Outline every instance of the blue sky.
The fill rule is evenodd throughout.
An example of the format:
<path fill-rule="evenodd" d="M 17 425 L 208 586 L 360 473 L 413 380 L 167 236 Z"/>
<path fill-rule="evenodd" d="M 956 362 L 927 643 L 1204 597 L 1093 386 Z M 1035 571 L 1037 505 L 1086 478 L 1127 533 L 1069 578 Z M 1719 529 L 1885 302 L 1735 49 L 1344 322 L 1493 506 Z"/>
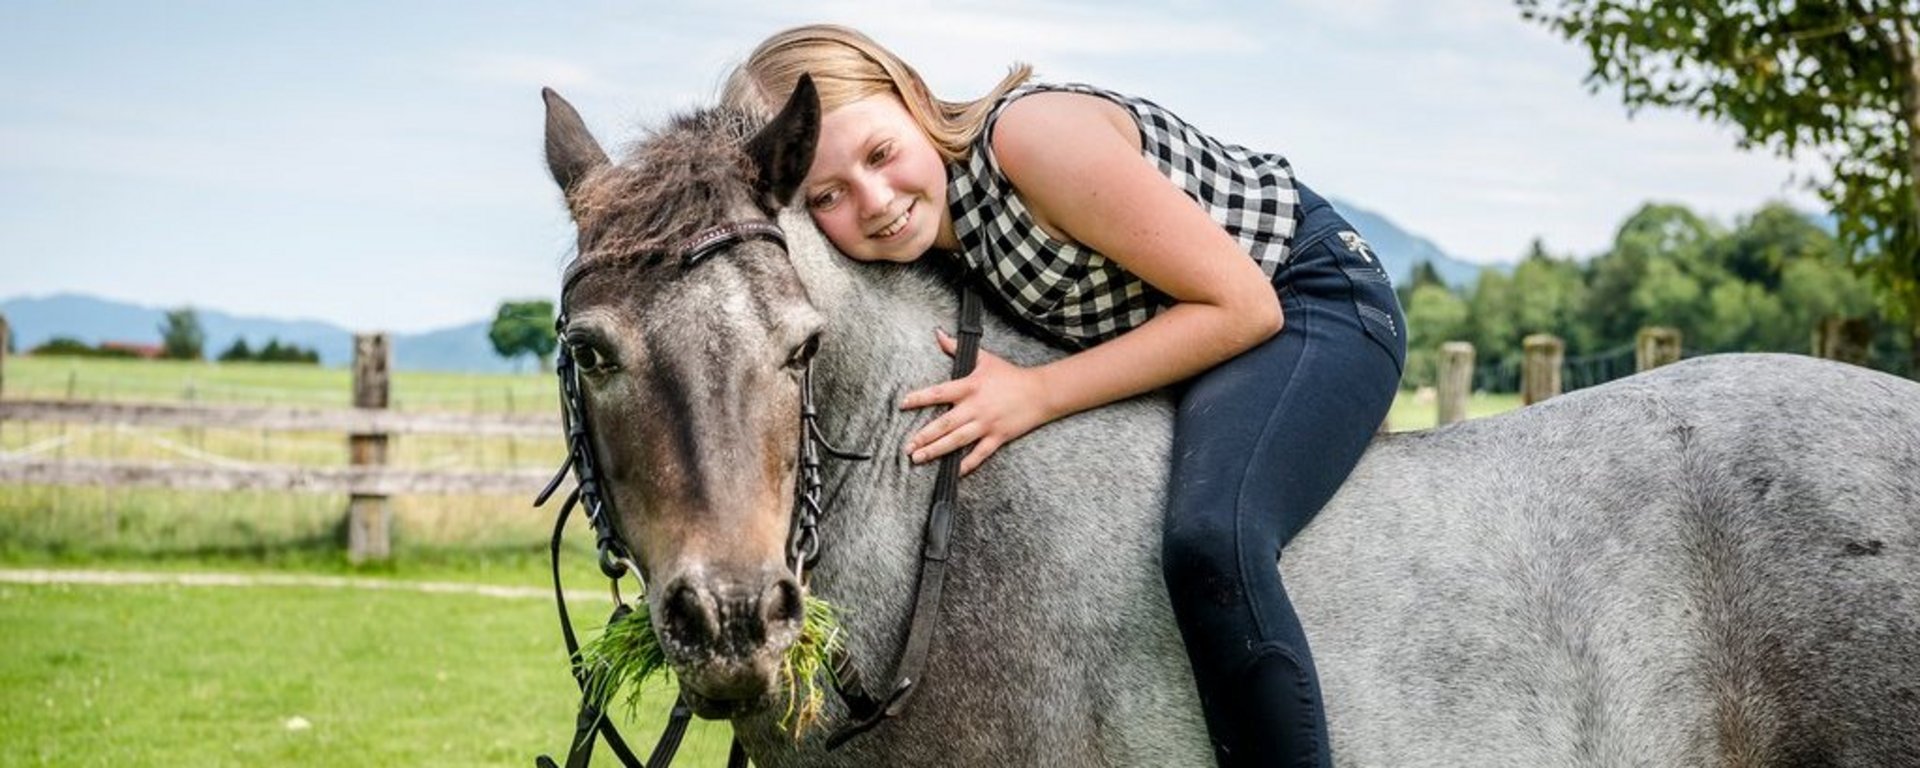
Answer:
<path fill-rule="evenodd" d="M 1811 173 L 1761 151 L 1738 151 L 1731 132 L 1673 112 L 1627 117 L 1614 93 L 1587 93 L 1583 52 L 1522 20 L 1505 0 L 1288 0 L 1262 3 L 994 2 L 793 3 L 505 2 L 19 2 L 0 5 L 0 299 L 73 290 L 154 305 L 191 304 L 247 314 L 322 319 L 363 330 L 417 331 L 487 318 L 502 298 L 551 294 L 571 236 L 541 156 L 540 85 L 553 85 L 577 105 L 602 140 L 617 145 L 668 113 L 711 100 L 724 71 L 767 34 L 793 24 L 824 20 L 856 25 L 905 56 L 949 99 L 980 94 L 1016 59 L 1034 63 L 1043 79 L 1091 82 L 1155 99 L 1222 138 L 1287 155 L 1308 185 L 1379 212 L 1464 259 L 1513 261 L 1537 235 L 1555 251 L 1589 255 L 1605 248 L 1620 221 L 1644 200 L 1678 201 L 1727 222 L 1772 198 L 1817 207 L 1793 179 Z"/>

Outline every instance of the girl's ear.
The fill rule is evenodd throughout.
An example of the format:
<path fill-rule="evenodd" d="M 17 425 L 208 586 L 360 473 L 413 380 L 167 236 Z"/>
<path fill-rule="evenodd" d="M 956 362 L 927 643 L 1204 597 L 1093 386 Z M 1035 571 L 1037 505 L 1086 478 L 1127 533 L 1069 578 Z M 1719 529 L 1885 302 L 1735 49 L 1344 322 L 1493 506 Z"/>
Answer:
<path fill-rule="evenodd" d="M 776 211 L 789 205 L 809 170 L 817 142 L 821 115 L 817 91 L 809 75 L 801 75 L 793 93 L 779 114 L 746 144 L 746 153 L 757 171 L 754 184 L 756 196 L 764 209 Z"/>

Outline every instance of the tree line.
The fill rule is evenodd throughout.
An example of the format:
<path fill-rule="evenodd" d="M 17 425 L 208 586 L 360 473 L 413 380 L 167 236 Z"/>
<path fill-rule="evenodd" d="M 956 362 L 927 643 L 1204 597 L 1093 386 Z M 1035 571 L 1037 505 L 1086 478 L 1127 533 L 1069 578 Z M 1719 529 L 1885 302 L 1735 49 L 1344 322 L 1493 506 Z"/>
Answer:
<path fill-rule="evenodd" d="M 1565 340 L 1569 358 L 1630 347 L 1642 326 L 1669 326 L 1680 330 L 1689 354 L 1735 351 L 1810 352 L 1816 327 L 1829 318 L 1866 319 L 1873 330 L 1870 364 L 1885 371 L 1908 373 L 1911 341 L 1903 322 L 1889 320 L 1881 307 L 1899 303 L 1851 264 L 1845 244 L 1802 213 L 1782 204 L 1768 204 L 1728 229 L 1679 205 L 1647 204 L 1626 219 L 1608 250 L 1585 261 L 1550 252 L 1538 239 L 1511 272 L 1487 267 L 1470 286 L 1448 286 L 1428 263 L 1417 265 L 1411 280 L 1399 289 L 1409 328 L 1408 386 L 1433 384 L 1439 344 L 1456 340 L 1473 342 L 1481 365 L 1500 366 L 1518 362 L 1524 335 L 1547 332 Z"/>
<path fill-rule="evenodd" d="M 283 344 L 274 336 L 257 350 L 249 347 L 245 338 L 238 338 L 215 358 L 220 362 L 271 362 L 317 364 L 320 360 L 317 350 L 310 347 L 302 347 L 292 343 Z"/>
<path fill-rule="evenodd" d="M 156 330 L 160 335 L 159 358 L 197 361 L 205 359 L 205 333 L 196 312 L 189 306 L 166 311 Z M 257 350 L 249 346 L 245 338 L 241 336 L 216 357 L 219 362 L 261 362 L 319 364 L 320 358 L 316 349 L 273 338 Z M 140 351 L 126 344 L 110 342 L 94 345 L 69 336 L 56 336 L 30 349 L 29 354 L 43 356 L 53 355 L 116 358 L 133 358 L 142 356 Z"/>

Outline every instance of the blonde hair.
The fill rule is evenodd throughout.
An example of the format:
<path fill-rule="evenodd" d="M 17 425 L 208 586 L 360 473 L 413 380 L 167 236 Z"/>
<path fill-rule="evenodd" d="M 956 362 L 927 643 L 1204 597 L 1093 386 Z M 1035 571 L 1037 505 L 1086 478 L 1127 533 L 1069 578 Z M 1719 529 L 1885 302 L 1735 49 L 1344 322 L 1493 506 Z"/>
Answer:
<path fill-rule="evenodd" d="M 1031 77 L 1032 68 L 1017 62 L 999 83 L 983 97 L 967 102 L 949 102 L 934 97 L 919 74 L 903 60 L 858 31 L 844 26 L 822 24 L 796 27 L 775 34 L 760 44 L 726 81 L 722 96 L 723 104 L 768 119 L 786 102 L 803 74 L 810 74 L 819 93 L 823 113 L 870 96 L 889 92 L 898 97 L 947 163 L 966 161 L 991 109 L 1003 96 Z"/>

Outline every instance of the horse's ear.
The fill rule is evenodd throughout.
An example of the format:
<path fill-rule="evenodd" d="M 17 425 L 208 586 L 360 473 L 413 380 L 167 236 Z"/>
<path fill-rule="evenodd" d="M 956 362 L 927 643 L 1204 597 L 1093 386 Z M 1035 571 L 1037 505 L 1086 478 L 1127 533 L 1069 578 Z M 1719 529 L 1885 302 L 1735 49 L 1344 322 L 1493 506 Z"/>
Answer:
<path fill-rule="evenodd" d="M 546 130 L 545 147 L 549 170 L 565 195 L 572 196 L 577 184 L 592 170 L 609 164 L 608 157 L 586 127 L 578 112 L 565 100 L 550 88 L 542 88 L 542 95 L 546 105 Z"/>
<path fill-rule="evenodd" d="M 811 165 L 818 137 L 820 124 L 820 104 L 816 88 L 809 75 L 802 75 L 789 99 L 779 114 L 747 143 L 746 150 L 756 169 L 755 191 L 762 204 L 769 209 L 776 210 L 788 205 L 804 179 Z"/>

